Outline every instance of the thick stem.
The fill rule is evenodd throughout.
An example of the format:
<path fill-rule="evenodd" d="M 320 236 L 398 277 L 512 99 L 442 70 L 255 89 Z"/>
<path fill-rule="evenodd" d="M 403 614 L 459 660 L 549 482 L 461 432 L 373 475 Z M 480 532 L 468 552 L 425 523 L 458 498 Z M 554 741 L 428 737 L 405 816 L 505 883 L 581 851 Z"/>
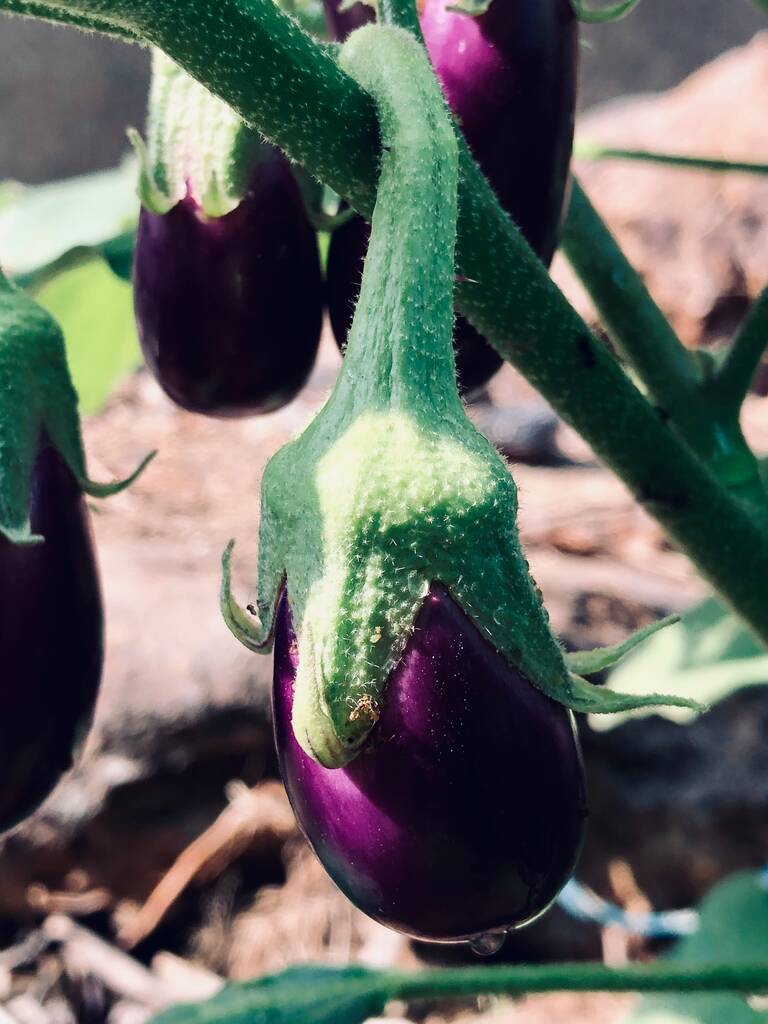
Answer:
<path fill-rule="evenodd" d="M 63 24 L 80 29 L 87 32 L 98 32 L 115 37 L 125 42 L 140 42 L 139 38 L 130 30 L 124 27 L 114 25 L 106 20 L 84 16 L 80 17 L 67 11 L 63 11 L 51 6 L 47 3 L 34 0 L 3 0 L 2 9 L 8 13 L 24 16 L 30 16 L 56 24 Z"/>
<path fill-rule="evenodd" d="M 693 966 L 660 963 L 649 966 L 629 966 L 619 969 L 608 968 L 599 964 L 566 963 L 553 965 L 483 967 L 421 972 L 417 974 L 391 974 L 384 977 L 389 998 L 415 999 L 420 998 L 441 998 L 482 994 L 515 995 L 534 992 L 557 991 L 664 992 L 738 992 L 746 995 L 768 991 L 768 966 L 761 964 Z"/>
<path fill-rule="evenodd" d="M 680 428 L 689 439 L 699 433 L 708 414 L 697 398 L 698 372 L 694 361 L 649 293 L 643 281 L 626 258 L 578 182 L 574 178 L 570 204 L 561 243 L 564 253 L 592 298 L 619 353 L 634 369 L 656 403 Z"/>
<path fill-rule="evenodd" d="M 768 537 L 760 520 L 720 485 L 710 470 L 659 417 L 565 299 L 503 210 L 465 147 L 460 147 L 458 268 L 463 280 L 457 289 L 458 303 L 477 328 L 518 368 L 625 482 L 732 606 L 768 643 Z M 371 216 L 377 175 L 378 131 L 372 101 L 337 65 L 329 53 L 316 44 L 270 0 L 219 0 L 215 5 L 197 0 L 73 0 L 55 6 L 76 15 L 97 16 L 136 32 L 165 51 L 319 179 L 325 181 L 364 215 Z"/>
<path fill-rule="evenodd" d="M 361 290 L 338 383 L 330 402 L 342 408 L 396 406 L 422 417 L 431 408 L 428 419 L 463 414 L 457 391 L 452 341 L 454 261 L 457 209 L 457 145 L 443 96 L 423 49 L 401 28 L 370 26 L 354 34 L 341 50 L 340 63 L 375 97 L 382 134 L 381 170 Z"/>
<path fill-rule="evenodd" d="M 739 425 L 739 402 L 733 409 L 713 400 L 713 391 L 702 379 L 696 364 L 649 293 L 641 278 L 628 261 L 578 182 L 574 180 L 571 203 L 563 234 L 563 251 L 595 303 L 604 324 L 621 356 L 633 367 L 663 416 L 667 417 L 691 447 L 698 452 L 727 487 L 765 512 L 766 496 L 760 477 L 758 463 L 745 441 Z"/>

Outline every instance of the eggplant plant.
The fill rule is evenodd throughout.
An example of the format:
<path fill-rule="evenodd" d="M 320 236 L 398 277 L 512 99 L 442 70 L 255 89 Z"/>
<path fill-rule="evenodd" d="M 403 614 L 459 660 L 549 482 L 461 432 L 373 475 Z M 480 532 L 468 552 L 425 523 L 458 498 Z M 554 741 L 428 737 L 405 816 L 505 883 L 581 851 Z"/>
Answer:
<path fill-rule="evenodd" d="M 768 301 L 764 293 L 718 364 L 685 350 L 574 180 L 563 230 L 562 249 L 596 302 L 613 346 L 594 336 L 549 278 L 546 266 L 557 240 L 571 141 L 577 16 L 601 20 L 583 4 L 466 0 L 459 9 L 428 0 L 419 14 L 411 0 L 380 0 L 377 22 L 356 28 L 343 43 L 320 41 L 269 0 L 0 0 L 0 11 L 61 21 L 155 48 L 156 62 L 147 144 L 139 141 L 142 203 L 134 271 L 136 310 L 146 356 L 169 394 L 189 409 L 226 416 L 275 409 L 299 390 L 315 358 L 321 291 L 306 188 L 300 196 L 289 161 L 295 162 L 371 226 L 345 357 L 332 393 L 311 423 L 269 460 L 262 482 L 257 598 L 244 610 L 231 594 L 231 543 L 224 554 L 220 608 L 234 635 L 254 653 L 275 649 L 273 704 L 277 751 L 286 787 L 300 826 L 333 880 L 365 913 L 410 935 L 441 942 L 471 941 L 481 953 L 544 912 L 575 867 L 588 805 L 573 712 L 602 713 L 667 703 L 699 707 L 694 700 L 646 692 L 618 693 L 589 681 L 666 621 L 606 650 L 566 653 L 555 636 L 517 535 L 517 489 L 506 464 L 468 419 L 457 385 L 453 303 L 471 329 L 479 384 L 502 358 L 512 361 L 617 474 L 762 644 L 768 641 L 768 497 L 760 464 L 740 431 L 740 408 L 768 337 Z M 1 320 L 0 508 L 10 576 L 22 545 L 43 538 L 49 561 L 26 570 L 31 601 L 15 610 L 25 628 L 40 615 L 40 574 L 73 592 L 72 572 L 90 566 L 76 623 L 91 630 L 84 645 L 69 626 L 79 706 L 44 745 L 53 767 L 46 775 L 23 768 L 26 749 L 10 755 L 29 786 L 9 787 L 5 824 L 39 801 L 66 761 L 78 724 L 91 708 L 98 673 L 100 609 L 78 495 L 104 491 L 89 483 L 57 328 L 18 289 L 3 281 Z M 522 991 L 550 986 L 753 991 L 768 986 L 764 964 L 740 971 L 717 965 L 690 973 L 670 970 L 459 973 L 452 992 Z M 382 1008 L 384 996 L 444 994 L 440 979 L 373 978 L 353 971 L 308 1019 L 334 1020 L 335 999 L 359 1021 Z M 271 981 L 275 1002 L 253 990 L 261 1020 L 294 1020 L 280 979 Z M 330 8 L 329 25 L 339 39 L 366 13 Z M 341 261 L 347 285 L 359 274 L 352 247 L 343 261 L 329 260 L 329 297 Z M 206 1020 L 245 1019 L 227 996 Z M 283 243 L 295 307 L 274 262 Z M 59 559 L 60 527 L 75 558 Z M 45 701 L 46 670 L 30 676 Z M 622 0 L 609 14 L 625 14 L 637 0 Z M 459 384 L 467 391 L 473 378 L 459 369 Z M 528 160 L 509 157 L 513 139 Z M 511 81 L 525 82 L 521 103 Z"/>
<path fill-rule="evenodd" d="M 503 206 L 542 261 L 549 266 L 557 245 L 567 185 L 573 136 L 578 66 L 578 23 L 568 0 L 493 0 L 476 16 L 444 0 L 425 0 L 419 16 L 425 44 L 446 97 L 473 154 Z M 329 249 L 327 277 L 329 315 L 337 343 L 343 351 L 357 298 L 369 232 L 366 221 L 358 215 L 333 232 Z M 462 393 L 471 394 L 486 384 L 502 363 L 501 356 L 460 313 L 453 328 L 457 376 Z M 328 26 L 339 40 L 372 16 L 371 8 L 359 3 L 349 6 L 337 0 L 326 0 Z"/>

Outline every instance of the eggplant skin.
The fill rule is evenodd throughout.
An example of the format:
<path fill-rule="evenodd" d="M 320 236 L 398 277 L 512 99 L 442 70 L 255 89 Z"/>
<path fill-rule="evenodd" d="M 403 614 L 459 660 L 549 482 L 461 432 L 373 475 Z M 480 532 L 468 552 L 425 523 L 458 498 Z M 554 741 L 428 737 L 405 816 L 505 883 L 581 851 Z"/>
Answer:
<path fill-rule="evenodd" d="M 572 151 L 578 72 L 578 25 L 569 0 L 493 0 L 485 13 L 476 18 L 450 9 L 451 0 L 425 0 L 419 14 L 426 44 L 447 99 L 474 155 L 500 200 L 542 262 L 549 266 L 557 246 Z M 369 230 L 365 221 L 356 217 L 333 233 L 329 249 L 327 277 L 329 312 L 336 342 L 343 351 L 358 295 Z M 470 395 L 486 384 L 504 360 L 460 313 L 454 330 L 457 376 L 460 392 Z M 340 13 L 337 0 L 326 0 L 326 20 L 341 39 L 368 16 L 369 9 L 358 3 Z"/>
<path fill-rule="evenodd" d="M 44 543 L 21 547 L 0 536 L 0 646 L 2 666 L 0 677 L 0 831 L 11 828 L 34 811 L 70 767 L 93 716 L 103 664 L 103 613 L 99 579 L 87 509 L 77 482 L 57 451 L 43 440 L 34 465 L 30 494 L 31 531 L 44 536 Z"/>
<path fill-rule="evenodd" d="M 345 768 L 326 769 L 307 755 L 295 739 L 291 725 L 294 679 L 299 657 L 286 593 L 282 594 L 276 623 L 273 704 L 275 736 L 283 779 L 300 826 L 334 882 L 357 907 L 380 922 L 415 937 L 435 941 L 461 941 L 484 933 L 520 926 L 544 912 L 572 872 L 579 853 L 586 814 L 586 785 L 572 713 L 536 689 L 486 641 L 445 589 L 434 583 L 420 610 L 407 646 L 389 681 L 379 719 L 363 751 Z"/>
<path fill-rule="evenodd" d="M 287 161 L 274 149 L 257 166 L 249 192 L 233 211 L 219 218 L 206 218 L 189 195 L 164 216 L 141 210 L 134 263 L 134 304 L 140 343 L 148 366 L 170 399 L 189 411 L 223 418 L 272 412 L 288 403 L 306 382 L 316 357 L 322 324 L 323 288 L 316 235 L 306 213 L 301 193 Z"/>

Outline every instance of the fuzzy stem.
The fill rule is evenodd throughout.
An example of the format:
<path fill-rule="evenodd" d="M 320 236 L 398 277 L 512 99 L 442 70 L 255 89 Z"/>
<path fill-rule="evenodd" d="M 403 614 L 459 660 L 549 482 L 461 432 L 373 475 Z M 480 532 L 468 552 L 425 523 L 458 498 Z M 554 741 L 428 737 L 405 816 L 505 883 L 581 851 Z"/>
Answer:
<path fill-rule="evenodd" d="M 375 97 L 382 137 L 381 171 L 361 289 L 339 380 L 331 402 L 341 408 L 394 405 L 423 416 L 427 408 L 436 419 L 462 412 L 456 385 L 452 340 L 454 261 L 457 209 L 457 145 L 442 93 L 422 47 L 403 29 L 378 25 L 357 31 L 341 49 L 340 64 Z"/>
<path fill-rule="evenodd" d="M 723 363 L 711 382 L 711 394 L 723 407 L 737 415 L 768 344 L 768 289 L 766 287 L 754 302 L 741 326 Z"/>
<path fill-rule="evenodd" d="M 745 161 L 733 161 L 722 159 L 690 156 L 652 151 L 601 146 L 580 140 L 575 147 L 574 154 L 577 158 L 592 160 L 619 159 L 640 162 L 655 163 L 687 169 L 697 169 L 715 172 L 741 172 L 768 176 L 768 164 Z"/>
<path fill-rule="evenodd" d="M 760 519 L 721 485 L 710 470 L 660 418 L 566 300 L 503 210 L 465 147 L 460 147 L 459 182 L 458 271 L 463 279 L 456 292 L 460 308 L 506 359 L 510 360 L 612 468 L 737 612 L 768 643 L 768 536 Z M 80 16 L 96 16 L 130 29 L 161 48 L 274 142 L 368 217 L 372 211 L 377 177 L 378 129 L 372 101 L 336 64 L 329 52 L 316 44 L 270 0 L 134 0 L 58 0 L 56 8 Z"/>
<path fill-rule="evenodd" d="M 10 14 L 33 17 L 59 25 L 63 24 L 88 32 L 97 32 L 111 36 L 126 42 L 140 42 L 139 37 L 128 28 L 115 25 L 104 19 L 82 16 L 55 8 L 47 3 L 36 0 L 4 0 L 0 8 Z"/>

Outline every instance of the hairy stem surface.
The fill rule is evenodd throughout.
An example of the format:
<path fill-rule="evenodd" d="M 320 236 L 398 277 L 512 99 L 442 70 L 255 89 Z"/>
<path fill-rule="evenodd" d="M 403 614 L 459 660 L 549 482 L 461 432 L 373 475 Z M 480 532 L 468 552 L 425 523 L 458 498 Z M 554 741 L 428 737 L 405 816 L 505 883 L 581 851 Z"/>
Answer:
<path fill-rule="evenodd" d="M 710 469 L 657 414 L 568 303 L 498 203 L 484 176 L 463 146 L 460 158 L 458 269 L 463 280 L 456 290 L 459 305 L 478 329 L 517 367 L 625 482 L 755 632 L 768 642 L 768 536 L 759 517 L 720 484 Z M 139 35 L 163 50 L 319 179 L 330 185 L 364 215 L 370 217 L 377 177 L 378 129 L 372 101 L 337 65 L 332 55 L 309 37 L 270 0 L 82 0 L 59 0 L 50 7 L 75 17 L 97 19 Z M 8 9 L 8 0 L 0 0 L 0 9 Z"/>

